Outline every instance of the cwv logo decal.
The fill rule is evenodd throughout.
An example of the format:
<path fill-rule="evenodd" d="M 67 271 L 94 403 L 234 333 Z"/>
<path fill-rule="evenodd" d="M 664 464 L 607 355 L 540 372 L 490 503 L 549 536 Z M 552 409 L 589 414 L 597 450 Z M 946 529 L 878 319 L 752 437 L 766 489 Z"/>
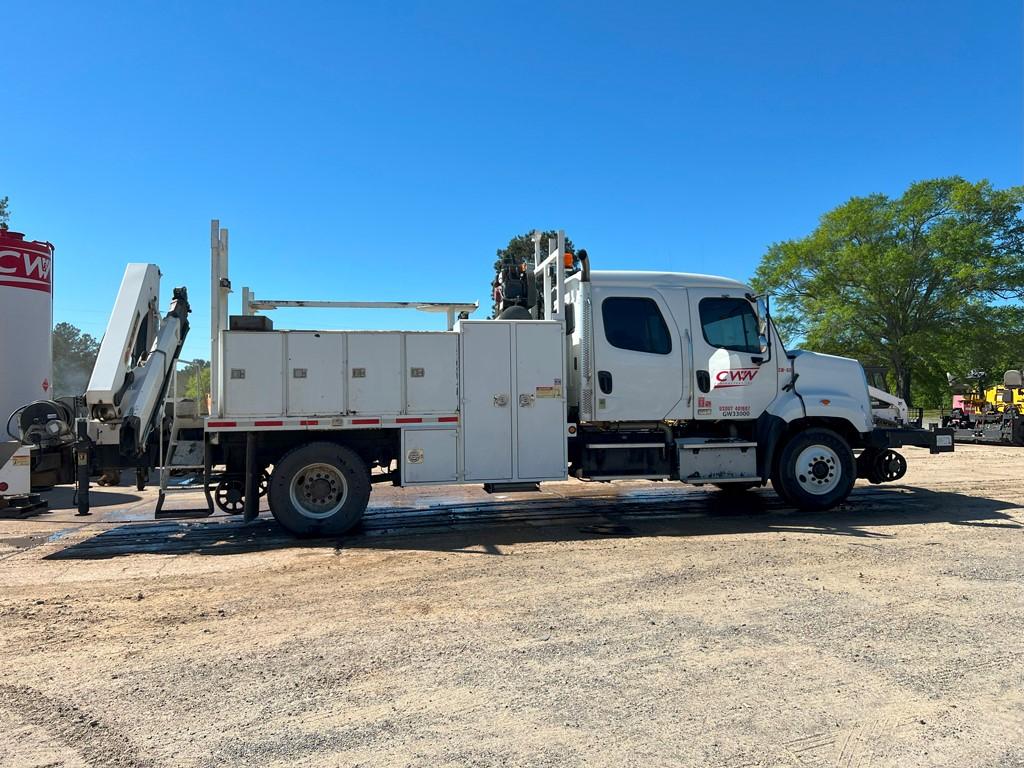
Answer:
<path fill-rule="evenodd" d="M 738 387 L 749 385 L 754 379 L 760 368 L 742 368 L 719 371 L 715 376 L 715 388 Z"/>
<path fill-rule="evenodd" d="M 51 257 L 47 254 L 11 249 L 0 249 L 0 285 L 18 287 L 50 293 L 51 289 Z"/>

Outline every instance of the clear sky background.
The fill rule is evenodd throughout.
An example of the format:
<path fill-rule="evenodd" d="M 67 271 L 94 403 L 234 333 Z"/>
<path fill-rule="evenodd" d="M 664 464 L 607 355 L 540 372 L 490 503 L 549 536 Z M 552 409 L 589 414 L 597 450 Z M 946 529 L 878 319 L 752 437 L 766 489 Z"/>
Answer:
<path fill-rule="evenodd" d="M 494 252 L 513 235 L 535 228 L 563 228 L 598 268 L 679 270 L 749 278 L 768 244 L 808 233 L 823 212 L 853 196 L 877 192 L 897 194 L 913 180 L 952 174 L 1005 186 L 1022 183 L 1022 9 L 1020 0 L 973 2 L 578 2 L 434 2 L 258 2 L 7 3 L 0 77 L 0 195 L 11 196 L 12 228 L 55 243 L 55 317 L 101 335 L 126 261 L 153 261 L 164 270 L 164 310 L 173 285 L 188 285 L 195 313 L 185 356 L 209 358 L 209 220 L 217 216 L 231 232 L 231 280 L 269 298 L 376 300 L 479 300 L 487 310 Z M 328 313 L 274 312 L 278 327 L 441 327 L 442 317 L 417 313 Z"/>

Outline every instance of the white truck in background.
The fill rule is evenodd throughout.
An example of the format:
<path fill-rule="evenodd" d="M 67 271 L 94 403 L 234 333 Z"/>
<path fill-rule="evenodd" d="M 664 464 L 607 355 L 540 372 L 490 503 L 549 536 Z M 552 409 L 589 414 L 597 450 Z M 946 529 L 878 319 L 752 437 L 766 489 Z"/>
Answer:
<path fill-rule="evenodd" d="M 480 484 L 489 490 L 533 490 L 543 481 L 649 479 L 742 490 L 770 483 L 789 504 L 804 510 L 828 509 L 846 500 L 858 476 L 876 483 L 900 479 L 907 461 L 893 449 L 905 445 L 926 446 L 932 454 L 954 450 L 950 430 L 912 428 L 898 406 L 876 416 L 863 369 L 856 360 L 783 348 L 765 302 L 739 281 L 686 273 L 592 271 L 584 251 L 573 275 L 561 232 L 541 259 L 540 236 L 535 236 L 535 263 L 518 269 L 522 299 L 492 320 L 468 319 L 476 304 L 261 300 L 245 287 L 241 315 L 228 315 L 227 231 L 212 223 L 211 413 L 205 418 L 175 397 L 169 380 L 187 328 L 187 293 L 177 288 L 171 311 L 157 324 L 153 265 L 129 265 L 89 390 L 73 410 L 52 409 L 56 425 L 37 407 L 34 420 L 22 418 L 23 439 L 40 451 L 62 450 L 78 472 L 79 495 L 88 510 L 88 476 L 109 467 L 136 467 L 142 485 L 150 468 L 161 468 L 161 509 L 170 472 L 181 467 L 203 472 L 208 514 L 217 506 L 253 519 L 263 492 L 277 521 L 297 535 L 340 535 L 358 525 L 375 481 L 407 486 L 465 483 Z M 447 314 L 448 330 L 431 332 L 280 330 L 262 313 L 280 307 L 407 307 Z"/>

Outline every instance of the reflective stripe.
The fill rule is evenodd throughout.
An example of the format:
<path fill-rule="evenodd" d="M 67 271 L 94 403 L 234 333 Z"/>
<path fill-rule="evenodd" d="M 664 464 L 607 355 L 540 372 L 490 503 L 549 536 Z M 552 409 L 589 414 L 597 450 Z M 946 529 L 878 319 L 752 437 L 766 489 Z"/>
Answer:
<path fill-rule="evenodd" d="M 382 426 L 397 427 L 405 425 L 426 425 L 438 423 L 459 423 L 459 415 L 452 416 L 426 417 L 412 416 L 364 417 L 350 418 L 336 417 L 329 419 L 264 419 L 249 421 L 210 420 L 206 422 L 206 430 L 227 429 L 247 430 L 272 428 L 297 429 L 304 427 L 318 427 L 326 429 L 344 429 L 365 426 Z"/>

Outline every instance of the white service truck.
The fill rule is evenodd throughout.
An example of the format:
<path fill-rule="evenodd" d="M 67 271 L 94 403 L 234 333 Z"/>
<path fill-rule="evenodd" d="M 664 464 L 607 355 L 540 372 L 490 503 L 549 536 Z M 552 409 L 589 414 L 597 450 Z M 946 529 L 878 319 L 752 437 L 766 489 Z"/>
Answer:
<path fill-rule="evenodd" d="M 87 500 L 87 475 L 109 466 L 137 466 L 142 483 L 147 469 L 161 466 L 161 508 L 169 472 L 183 466 L 202 471 L 209 505 L 254 518 L 263 492 L 277 521 L 297 535 L 341 535 L 359 523 L 375 481 L 401 485 L 480 484 L 489 490 L 534 490 L 543 481 L 640 479 L 673 481 L 737 491 L 771 483 L 781 497 L 800 510 L 825 510 L 846 500 L 858 476 L 874 482 L 897 480 L 906 472 L 906 461 L 894 449 L 904 445 L 926 446 L 932 454 L 954 450 L 950 431 L 911 427 L 902 401 L 888 400 L 883 419 L 872 411 L 872 401 L 885 395 L 869 388 L 862 366 L 856 360 L 804 351 L 787 351 L 773 326 L 767 304 L 742 283 L 725 278 L 683 273 L 591 270 L 585 251 L 573 275 L 562 235 L 549 242 L 545 259 L 536 235 L 534 264 L 520 270 L 531 298 L 489 320 L 468 319 L 476 304 L 262 300 L 243 288 L 241 315 L 228 314 L 227 232 L 213 222 L 211 283 L 211 412 L 205 419 L 171 396 L 170 373 L 187 325 L 183 289 L 159 329 L 154 326 L 153 265 L 129 265 L 129 274 L 146 287 L 143 302 L 127 275 L 104 346 L 76 422 L 48 428 L 55 435 L 79 435 L 72 449 Z M 447 314 L 449 330 L 432 332 L 276 330 L 265 312 L 282 307 L 409 307 Z M 132 330 L 146 324 L 144 341 Z M 46 420 L 34 433 L 47 434 Z"/>

